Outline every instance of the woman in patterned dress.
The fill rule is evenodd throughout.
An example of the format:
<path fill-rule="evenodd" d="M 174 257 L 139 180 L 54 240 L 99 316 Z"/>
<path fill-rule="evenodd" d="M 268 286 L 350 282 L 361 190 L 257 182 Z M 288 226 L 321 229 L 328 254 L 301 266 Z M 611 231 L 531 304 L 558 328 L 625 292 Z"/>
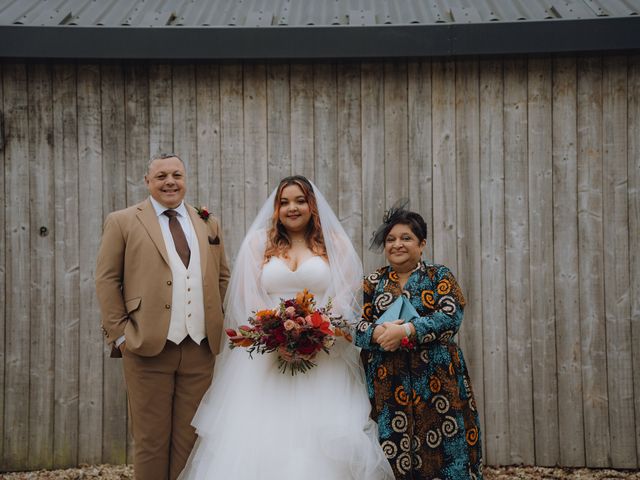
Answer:
<path fill-rule="evenodd" d="M 356 344 L 362 348 L 361 357 L 364 365 L 372 408 L 371 416 L 379 425 L 379 439 L 397 479 L 482 479 L 482 457 L 479 419 L 467 369 L 462 353 L 454 339 L 462 320 L 465 302 L 461 289 L 447 266 L 430 264 L 420 259 L 426 243 L 427 226 L 419 214 L 397 207 L 386 214 L 383 224 L 374 235 L 372 247 L 383 248 L 389 265 L 365 277 L 363 288 L 364 297 L 363 316 L 356 333 Z M 419 316 L 406 324 L 399 320 L 376 324 L 377 320 L 401 294 L 407 297 Z"/>

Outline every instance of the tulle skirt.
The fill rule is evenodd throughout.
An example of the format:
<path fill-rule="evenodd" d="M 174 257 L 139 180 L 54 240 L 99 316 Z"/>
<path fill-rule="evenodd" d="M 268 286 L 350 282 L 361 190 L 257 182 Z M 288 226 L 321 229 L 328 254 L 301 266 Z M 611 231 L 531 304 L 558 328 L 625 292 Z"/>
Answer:
<path fill-rule="evenodd" d="M 394 479 L 392 471 L 378 443 L 377 426 L 369 417 L 370 406 L 357 350 L 340 338 L 329 355 L 321 351 L 316 358 L 317 366 L 303 374 L 284 374 L 278 371 L 276 354 L 256 355 L 251 359 L 243 348 L 224 352 L 219 358 L 211 387 L 204 397 L 192 423 L 199 437 L 179 480 L 269 480 L 273 479 L 346 480 L 373 480 Z"/>

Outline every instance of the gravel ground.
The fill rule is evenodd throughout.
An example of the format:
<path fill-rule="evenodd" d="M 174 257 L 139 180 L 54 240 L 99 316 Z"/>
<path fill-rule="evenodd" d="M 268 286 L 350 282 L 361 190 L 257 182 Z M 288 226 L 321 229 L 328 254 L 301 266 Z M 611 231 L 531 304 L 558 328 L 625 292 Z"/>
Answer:
<path fill-rule="evenodd" d="M 608 480 L 613 479 L 640 480 L 640 470 L 580 469 L 531 467 L 510 467 L 485 467 L 485 480 L 501 480 L 524 479 L 547 480 Z M 133 468 L 129 465 L 99 465 L 95 466 L 83 466 L 66 470 L 0 473 L 0 479 L 7 480 L 87 480 L 91 479 L 114 480 L 133 480 Z"/>

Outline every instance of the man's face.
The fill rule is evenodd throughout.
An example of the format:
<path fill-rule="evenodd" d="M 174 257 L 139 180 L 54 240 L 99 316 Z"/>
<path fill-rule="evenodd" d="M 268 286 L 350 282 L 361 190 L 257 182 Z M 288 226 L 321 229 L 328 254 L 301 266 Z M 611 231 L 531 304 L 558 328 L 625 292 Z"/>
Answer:
<path fill-rule="evenodd" d="M 167 157 L 169 158 L 155 159 L 150 165 L 149 170 L 145 177 L 145 182 L 149 192 L 152 197 L 166 208 L 175 208 L 180 205 L 186 193 L 185 171 L 183 163 L 176 157 Z"/>

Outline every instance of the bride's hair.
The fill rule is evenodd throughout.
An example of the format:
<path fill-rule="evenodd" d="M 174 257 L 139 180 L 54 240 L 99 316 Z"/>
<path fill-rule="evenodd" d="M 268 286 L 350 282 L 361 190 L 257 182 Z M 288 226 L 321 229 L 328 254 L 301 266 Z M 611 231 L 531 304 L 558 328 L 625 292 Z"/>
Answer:
<path fill-rule="evenodd" d="M 295 175 L 284 178 L 280 181 L 274 201 L 274 210 L 271 222 L 271 226 L 267 233 L 267 240 L 264 259 L 266 261 L 273 256 L 278 256 L 287 257 L 287 252 L 291 247 L 291 241 L 287 232 L 284 226 L 279 220 L 280 203 L 283 189 L 288 186 L 295 185 L 301 189 L 310 208 L 311 217 L 306 229 L 305 236 L 307 244 L 314 254 L 322 257 L 327 258 L 327 253 L 321 226 L 319 213 L 316 198 L 311 184 L 308 179 L 300 175 Z"/>

